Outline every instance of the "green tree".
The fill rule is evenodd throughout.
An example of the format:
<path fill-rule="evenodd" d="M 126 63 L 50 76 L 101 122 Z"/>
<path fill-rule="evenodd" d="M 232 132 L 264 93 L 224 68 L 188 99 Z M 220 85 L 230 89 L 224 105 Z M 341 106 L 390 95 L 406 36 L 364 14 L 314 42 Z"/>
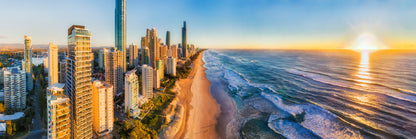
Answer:
<path fill-rule="evenodd" d="M 7 135 L 12 136 L 14 136 L 16 133 L 16 125 L 10 121 L 8 121 L 6 122 L 6 126 L 7 130 L 6 128 Z"/>
<path fill-rule="evenodd" d="M 5 109 L 5 107 L 3 103 L 0 103 L 0 113 L 4 113 Z"/>

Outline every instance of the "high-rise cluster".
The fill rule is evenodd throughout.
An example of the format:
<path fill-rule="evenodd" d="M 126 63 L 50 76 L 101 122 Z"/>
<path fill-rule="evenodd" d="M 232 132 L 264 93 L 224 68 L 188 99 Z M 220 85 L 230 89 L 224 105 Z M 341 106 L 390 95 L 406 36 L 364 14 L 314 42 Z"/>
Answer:
<path fill-rule="evenodd" d="M 195 53 L 194 46 L 187 44 L 187 34 L 186 21 L 182 29 L 182 43 L 175 45 L 171 45 L 171 36 L 170 31 L 166 31 L 166 44 L 163 44 L 161 39 L 157 36 L 157 32 L 155 28 L 147 29 L 146 36 L 141 38 L 141 50 L 133 42 L 129 47 L 129 67 L 126 66 L 126 0 L 116 0 L 115 17 L 115 46 L 111 49 L 103 49 L 99 51 L 98 57 L 98 64 L 100 68 L 105 70 L 105 82 L 92 78 L 92 65 L 93 55 L 91 49 L 91 34 L 84 26 L 78 25 L 71 26 L 68 30 L 68 44 L 65 60 L 58 61 L 58 49 L 57 45 L 50 43 L 48 50 L 48 58 L 46 62 L 49 70 L 48 81 L 49 84 L 47 97 L 48 101 L 48 138 L 93 138 L 108 137 L 113 130 L 113 123 L 115 106 L 113 101 L 124 94 L 124 112 L 129 113 L 133 117 L 140 118 L 140 108 L 143 103 L 154 97 L 154 89 L 160 90 L 161 81 L 166 75 L 176 76 L 176 71 L 177 61 L 185 62 L 191 56 Z M 31 90 L 33 85 L 32 81 L 31 56 L 32 52 L 31 43 L 31 38 L 25 36 L 25 53 L 22 72 L 16 69 L 4 71 L 5 97 L 6 108 L 14 110 L 21 110 L 25 108 L 26 104 L 26 90 Z M 127 72 L 127 68 L 134 68 Z M 141 77 L 138 75 L 141 70 Z"/>

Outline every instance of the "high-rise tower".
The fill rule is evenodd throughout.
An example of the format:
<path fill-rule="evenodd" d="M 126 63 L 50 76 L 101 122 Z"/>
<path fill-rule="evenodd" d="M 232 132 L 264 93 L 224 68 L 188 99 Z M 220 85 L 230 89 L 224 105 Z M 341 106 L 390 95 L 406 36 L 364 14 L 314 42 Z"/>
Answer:
<path fill-rule="evenodd" d="M 124 80 L 125 86 L 125 97 L 124 101 L 125 105 L 125 113 L 130 112 L 130 114 L 132 114 L 139 109 L 139 104 L 138 106 L 139 100 L 138 101 L 139 94 L 137 93 L 141 92 L 139 90 L 139 79 L 137 75 L 136 74 L 136 70 L 134 69 L 130 71 L 128 71 L 125 75 L 125 82 Z"/>
<path fill-rule="evenodd" d="M 50 85 L 47 89 L 47 116 L 48 124 L 47 131 L 48 139 L 67 139 L 71 138 L 71 122 L 70 118 L 71 118 L 70 110 L 71 106 L 70 99 L 64 93 L 64 88 L 65 84 L 61 83 L 56 83 L 52 85 Z"/>
<path fill-rule="evenodd" d="M 4 71 L 4 105 L 7 111 L 13 112 L 14 111 L 22 111 L 25 109 L 26 105 L 26 76 L 25 71 L 21 70 L 19 70 L 16 68 L 12 68 L 12 69 Z"/>
<path fill-rule="evenodd" d="M 48 76 L 48 85 L 50 86 L 54 84 L 59 82 L 58 77 L 58 49 L 57 45 L 56 45 L 51 42 L 49 45 L 48 50 L 48 69 L 49 67 Z"/>
<path fill-rule="evenodd" d="M 90 44 L 90 40 L 91 34 L 84 26 L 78 25 L 72 25 L 68 30 L 68 37 L 67 60 L 65 90 L 71 101 L 72 107 L 72 117 L 71 115 L 72 121 L 72 138 L 93 138 L 92 123 L 92 89 L 91 74 L 91 70 L 93 55 L 91 51 Z"/>
<path fill-rule="evenodd" d="M 130 57 L 129 56 L 130 66 L 135 67 L 139 64 L 138 61 L 139 63 L 139 58 L 138 49 L 137 44 L 136 46 L 133 42 L 129 47 Z"/>
<path fill-rule="evenodd" d="M 114 110 L 113 101 L 114 103 L 113 96 L 113 86 L 104 82 L 97 80 L 96 79 L 93 83 L 93 102 L 92 100 L 93 106 L 92 110 L 93 112 L 93 127 L 94 131 L 99 138 L 104 138 L 113 131 L 114 115 L 113 108 Z"/>
<path fill-rule="evenodd" d="M 24 41 L 25 46 L 24 53 L 24 66 L 22 68 L 26 73 L 26 89 L 30 91 L 31 90 L 33 89 L 33 85 L 32 68 L 32 38 L 30 37 L 24 36 L 25 40 Z"/>
<path fill-rule="evenodd" d="M 114 96 L 119 93 L 122 93 L 123 91 L 123 76 L 122 62 L 123 64 L 122 57 L 122 52 L 121 52 L 117 50 L 109 50 L 105 55 L 105 62 L 106 60 L 105 66 L 105 70 L 106 82 L 113 86 L 114 91 L 113 89 Z"/>
<path fill-rule="evenodd" d="M 127 19 L 126 12 L 126 0 L 116 0 L 115 17 L 115 47 L 120 51 L 123 53 L 123 64 L 122 64 L 124 74 L 126 71 L 126 35 L 126 17 Z"/>
<path fill-rule="evenodd" d="M 157 32 L 155 28 L 154 28 L 150 31 L 149 40 L 150 41 L 149 46 L 150 66 L 153 68 L 157 67 L 156 66 L 156 60 L 160 55 L 159 41 L 157 36 Z"/>
<path fill-rule="evenodd" d="M 170 31 L 167 31 L 166 36 L 166 44 L 169 50 L 171 48 L 170 45 Z"/>
<path fill-rule="evenodd" d="M 183 50 L 182 54 L 184 58 L 188 58 L 189 56 L 188 57 L 187 46 L 187 32 L 186 21 L 183 22 L 182 35 L 182 52 Z"/>

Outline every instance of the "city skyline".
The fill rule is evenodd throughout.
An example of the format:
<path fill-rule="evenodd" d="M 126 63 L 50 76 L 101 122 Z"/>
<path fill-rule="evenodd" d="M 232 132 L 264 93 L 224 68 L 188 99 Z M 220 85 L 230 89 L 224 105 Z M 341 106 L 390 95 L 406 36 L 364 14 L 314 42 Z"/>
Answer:
<path fill-rule="evenodd" d="M 303 0 L 295 2 L 285 1 L 261 1 L 257 2 L 247 1 L 229 1 L 225 2 L 215 1 L 192 2 L 186 1 L 161 1 L 157 2 L 145 1 L 127 1 L 127 44 L 140 42 L 139 37 L 144 35 L 146 28 L 155 28 L 160 32 L 171 31 L 171 45 L 181 43 L 181 21 L 189 22 L 189 44 L 196 43 L 203 48 L 249 48 L 286 49 L 291 48 L 296 49 L 325 48 L 329 49 L 344 48 L 358 36 L 364 33 L 370 33 L 379 38 L 390 48 L 416 48 L 416 41 L 412 40 L 416 35 L 416 30 L 411 29 L 412 25 L 416 23 L 416 19 L 412 18 L 416 15 L 416 10 L 409 10 L 416 2 L 407 0 L 397 1 L 335 1 L 324 0 L 317 2 Z M 114 14 L 115 1 L 93 1 L 85 2 L 80 8 L 88 9 L 88 13 L 79 14 L 75 17 L 69 16 L 68 12 L 75 2 L 53 2 L 40 4 L 33 1 L 13 1 L 5 2 L 1 8 L 11 13 L 0 15 L 0 18 L 9 19 L 8 21 L 0 24 L 0 29 L 4 31 L 0 36 L 0 46 L 22 46 L 19 38 L 23 35 L 33 36 L 33 46 L 45 45 L 52 41 L 60 47 L 65 47 L 65 29 L 72 24 L 79 24 L 89 26 L 91 32 L 98 35 L 92 37 L 92 47 L 114 47 Z M 160 10 L 153 10 L 156 12 L 150 12 L 153 6 L 162 9 L 180 9 L 167 12 Z M 23 20 L 30 20 L 34 22 L 29 26 L 23 24 Z M 46 11 L 47 7 L 56 7 L 54 12 Z M 22 7 L 33 12 L 21 12 Z M 87 10 L 81 10 L 73 12 L 84 12 Z M 49 28 L 41 28 L 47 24 Z M 56 20 L 64 17 L 64 20 Z M 161 38 L 165 38 L 164 33 Z M 91 20 L 92 15 L 95 19 Z M 19 18 L 23 16 L 28 18 Z"/>

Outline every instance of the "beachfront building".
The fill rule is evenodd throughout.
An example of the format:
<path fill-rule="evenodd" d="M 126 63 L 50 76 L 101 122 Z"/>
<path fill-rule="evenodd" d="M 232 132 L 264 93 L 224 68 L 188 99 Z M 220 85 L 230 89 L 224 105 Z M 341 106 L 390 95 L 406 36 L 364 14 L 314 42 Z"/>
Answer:
<path fill-rule="evenodd" d="M 52 85 L 59 82 L 58 77 L 58 49 L 57 45 L 56 45 L 51 42 L 50 44 L 49 42 L 48 53 L 48 69 L 49 67 L 48 76 L 48 85 Z"/>
<path fill-rule="evenodd" d="M 156 89 L 160 88 L 160 71 L 156 69 L 154 69 L 153 72 L 153 88 Z"/>
<path fill-rule="evenodd" d="M 178 56 L 178 50 L 177 45 L 172 45 L 170 48 L 170 56 L 173 56 L 171 57 L 176 59 Z M 169 54 L 168 55 L 169 57 Z"/>
<path fill-rule="evenodd" d="M 49 73 L 49 70 L 48 65 L 49 67 L 48 61 L 48 57 L 47 57 L 44 59 L 43 60 L 44 64 L 43 62 L 44 67 L 44 71 L 47 73 Z"/>
<path fill-rule="evenodd" d="M 116 0 L 115 6 L 115 48 L 120 51 L 122 52 L 122 63 L 121 65 L 123 69 L 123 73 L 127 72 L 126 71 L 126 48 L 127 44 L 126 39 L 126 17 L 127 19 L 126 12 L 127 12 L 126 9 L 127 5 L 126 4 L 126 0 Z"/>
<path fill-rule="evenodd" d="M 24 53 L 24 59 L 22 65 L 23 65 L 22 68 L 26 73 L 26 89 L 30 91 L 33 89 L 33 85 L 32 68 L 32 38 L 30 37 L 24 36 L 25 40 L 24 41 L 25 46 Z"/>
<path fill-rule="evenodd" d="M 59 62 L 59 78 L 58 76 L 59 83 L 65 83 L 65 79 L 66 73 L 65 74 L 66 70 L 66 60 L 62 60 L 60 61 Z"/>
<path fill-rule="evenodd" d="M 182 51 L 183 53 L 181 45 L 179 43 L 177 51 L 177 56 L 178 58 L 182 58 L 183 56 Z"/>
<path fill-rule="evenodd" d="M 163 60 L 157 60 L 156 64 L 156 68 L 159 72 L 159 80 L 164 78 L 164 64 Z"/>
<path fill-rule="evenodd" d="M 64 93 L 64 88 L 65 84 L 61 83 L 56 83 L 52 85 L 50 85 L 47 89 L 47 121 L 48 119 L 47 133 L 48 139 L 67 139 L 71 138 L 71 114 L 70 112 L 71 106 L 69 97 Z"/>
<path fill-rule="evenodd" d="M 65 88 L 66 92 L 69 96 L 72 105 L 71 110 L 72 114 L 72 138 L 92 138 L 92 96 L 91 68 L 92 64 L 91 64 L 93 57 L 90 46 L 90 40 L 91 34 L 84 26 L 78 25 L 72 25 L 68 30 L 68 42 L 66 76 Z"/>
<path fill-rule="evenodd" d="M 114 89 L 113 91 L 114 95 L 118 94 L 123 92 L 123 64 L 123 60 L 122 56 L 123 56 L 122 52 L 117 50 L 117 48 L 113 49 L 115 50 L 108 51 L 105 55 L 106 62 L 105 67 L 105 81 L 111 85 L 112 85 Z"/>
<path fill-rule="evenodd" d="M 164 45 L 161 45 L 160 48 L 160 58 L 158 58 L 164 61 L 166 61 L 166 60 L 168 56 L 168 52 L 167 54 L 168 50 L 168 47 Z"/>
<path fill-rule="evenodd" d="M 189 57 L 188 53 L 187 44 L 187 32 L 186 21 L 183 22 L 182 35 L 182 55 L 184 59 L 188 58 Z"/>
<path fill-rule="evenodd" d="M 100 50 L 99 51 L 99 55 L 98 53 L 99 61 L 98 63 L 100 68 L 104 69 L 106 61 L 105 56 L 106 54 L 109 50 L 105 48 L 104 48 Z"/>
<path fill-rule="evenodd" d="M 93 81 L 93 85 L 92 90 L 93 90 L 92 103 L 92 109 L 93 117 L 92 115 L 93 125 L 93 130 L 95 134 L 99 137 L 102 137 L 110 134 L 113 130 L 113 122 L 114 117 L 113 110 L 113 86 L 104 82 L 98 80 L 94 80 L 96 81 Z"/>
<path fill-rule="evenodd" d="M 146 65 L 144 64 L 148 65 L 150 62 L 149 54 L 149 50 L 148 47 L 142 47 L 141 52 L 141 58 L 142 56 L 141 61 L 141 65 Z"/>
<path fill-rule="evenodd" d="M 153 96 L 153 71 L 152 67 L 151 67 L 147 65 L 143 65 L 142 68 L 142 95 L 146 98 L 152 98 Z"/>
<path fill-rule="evenodd" d="M 26 106 L 26 76 L 26 72 L 22 70 L 18 70 L 17 68 L 13 68 L 4 71 L 4 104 L 6 108 L 7 111 L 23 111 Z"/>
<path fill-rule="evenodd" d="M 170 41 L 171 43 L 170 38 L 171 38 L 170 35 L 170 31 L 167 31 L 166 34 L 166 44 L 169 50 L 171 48 L 170 43 L 171 45 Z"/>
<path fill-rule="evenodd" d="M 169 57 L 167 60 L 167 74 L 174 76 L 176 76 L 176 66 L 177 62 L 176 64 L 176 59 L 172 57 Z"/>
<path fill-rule="evenodd" d="M 139 80 L 137 75 L 136 74 L 136 69 L 129 71 L 125 74 L 125 110 L 126 114 L 128 112 L 134 117 L 138 117 L 140 113 L 139 108 L 139 101 L 138 99 L 140 90 L 139 87 Z"/>
<path fill-rule="evenodd" d="M 133 67 L 134 67 L 138 66 L 139 62 L 138 46 L 133 43 L 129 46 L 129 52 L 130 56 L 129 58 L 130 62 L 130 66 Z"/>

